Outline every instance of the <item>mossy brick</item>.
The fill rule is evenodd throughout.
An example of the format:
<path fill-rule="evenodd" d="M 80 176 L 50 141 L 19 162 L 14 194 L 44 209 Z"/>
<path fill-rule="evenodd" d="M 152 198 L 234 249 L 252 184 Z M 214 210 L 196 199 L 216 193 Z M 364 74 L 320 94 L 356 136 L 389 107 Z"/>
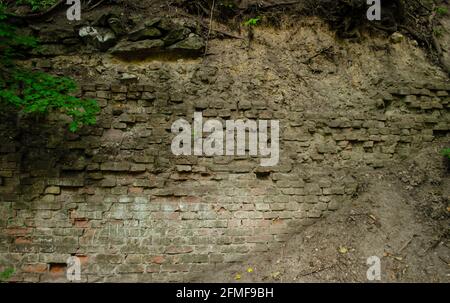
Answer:
<path fill-rule="evenodd" d="M 116 84 L 112 84 L 111 87 L 111 91 L 114 93 L 127 93 L 128 89 L 126 85 Z"/>
<path fill-rule="evenodd" d="M 103 163 L 100 165 L 100 169 L 103 171 L 107 171 L 118 172 L 129 171 L 131 166 L 129 163 L 121 162 L 105 162 L 107 163 Z"/>

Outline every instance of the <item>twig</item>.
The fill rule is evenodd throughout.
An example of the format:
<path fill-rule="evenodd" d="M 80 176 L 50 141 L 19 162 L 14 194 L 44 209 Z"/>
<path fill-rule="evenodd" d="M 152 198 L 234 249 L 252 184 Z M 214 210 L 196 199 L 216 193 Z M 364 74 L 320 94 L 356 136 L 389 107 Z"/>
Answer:
<path fill-rule="evenodd" d="M 215 6 L 215 0 L 213 0 L 211 11 L 210 18 L 209 26 L 208 31 L 207 37 L 205 45 L 205 51 L 204 55 L 206 55 L 208 49 L 208 45 L 211 32 L 212 29 L 213 17 Z"/>
<path fill-rule="evenodd" d="M 101 5 L 105 0 L 101 0 L 95 4 L 91 7 L 88 8 L 87 11 L 90 11 Z M 90 3 L 89 1 L 88 6 Z"/>
<path fill-rule="evenodd" d="M 182 11 L 177 11 L 177 15 L 178 14 L 185 17 L 194 19 L 204 28 L 209 29 L 210 27 L 204 23 L 202 19 L 198 17 L 186 13 L 180 12 Z M 218 33 L 230 38 L 239 39 L 243 40 L 244 38 L 245 37 L 241 37 L 228 32 L 217 29 L 212 29 L 211 31 Z"/>
<path fill-rule="evenodd" d="M 332 264 L 332 265 L 325 267 L 317 269 L 313 271 L 298 275 L 301 276 L 306 276 L 321 272 L 325 270 L 329 269 L 335 266 L 337 264 Z"/>
<path fill-rule="evenodd" d="M 410 239 L 399 249 L 398 254 L 402 252 L 412 241 L 415 235 L 414 235 L 410 238 L 412 239 Z"/>
<path fill-rule="evenodd" d="M 418 4 L 429 12 L 433 11 L 432 10 L 432 9 L 429 8 L 425 5 L 419 0 L 415 0 Z"/>
<path fill-rule="evenodd" d="M 442 257 L 440 256 L 437 257 L 447 265 L 450 265 L 450 263 Z"/>
<path fill-rule="evenodd" d="M 333 46 L 330 46 L 322 49 L 318 52 L 306 60 L 300 63 L 304 64 L 307 64 L 313 59 L 317 57 L 327 51 L 333 48 Z"/>
<path fill-rule="evenodd" d="M 275 7 L 282 6 L 292 5 L 304 2 L 305 1 L 293 1 L 289 2 L 277 3 L 272 4 L 262 5 L 261 8 L 263 9 L 267 9 Z"/>
<path fill-rule="evenodd" d="M 196 3 L 202 10 L 205 14 L 205 15 L 209 15 L 211 13 L 199 2 L 197 3 Z M 213 5 L 214 7 L 214 2 Z M 211 12 L 212 14 L 212 11 Z"/>

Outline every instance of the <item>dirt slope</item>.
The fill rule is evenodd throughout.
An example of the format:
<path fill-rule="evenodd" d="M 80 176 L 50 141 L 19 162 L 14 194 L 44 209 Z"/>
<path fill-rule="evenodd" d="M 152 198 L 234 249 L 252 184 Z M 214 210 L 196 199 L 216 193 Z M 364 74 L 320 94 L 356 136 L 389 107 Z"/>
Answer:
<path fill-rule="evenodd" d="M 323 220 L 292 237 L 285 246 L 270 252 L 252 257 L 242 265 L 238 265 L 208 273 L 199 278 L 199 281 L 234 282 L 367 282 L 366 273 L 368 269 L 367 258 L 371 256 L 378 256 L 381 260 L 381 282 L 450 282 L 450 253 L 448 204 L 450 195 L 450 182 L 445 164 L 432 147 L 421 152 L 412 159 L 395 168 L 379 171 L 374 175 L 366 175 L 367 185 L 354 200 L 348 201 L 344 207 Z"/>

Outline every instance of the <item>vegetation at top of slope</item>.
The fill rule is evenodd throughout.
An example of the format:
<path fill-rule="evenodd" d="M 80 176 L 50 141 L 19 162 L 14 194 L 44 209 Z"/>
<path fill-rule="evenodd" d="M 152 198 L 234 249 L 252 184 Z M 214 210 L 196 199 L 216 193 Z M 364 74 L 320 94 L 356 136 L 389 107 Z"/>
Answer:
<path fill-rule="evenodd" d="M 54 76 L 40 71 L 32 70 L 17 66 L 14 60 L 25 56 L 27 50 L 39 47 L 36 39 L 32 37 L 18 34 L 15 27 L 11 25 L 7 22 L 7 18 L 4 12 L 4 6 L 0 4 L 0 102 L 4 107 L 9 106 L 13 106 L 26 114 L 46 114 L 54 110 L 58 110 L 66 114 L 72 118 L 69 128 L 73 132 L 78 130 L 83 125 L 93 125 L 96 121 L 96 115 L 99 111 L 99 107 L 96 101 L 91 99 L 83 100 L 72 95 L 77 89 L 76 83 L 71 78 Z"/>

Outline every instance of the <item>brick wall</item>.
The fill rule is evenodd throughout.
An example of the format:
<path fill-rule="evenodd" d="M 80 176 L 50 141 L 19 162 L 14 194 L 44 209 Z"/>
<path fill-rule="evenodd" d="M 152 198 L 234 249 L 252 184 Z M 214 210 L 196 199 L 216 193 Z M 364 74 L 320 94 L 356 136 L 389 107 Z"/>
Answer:
<path fill-rule="evenodd" d="M 65 281 L 65 262 L 70 255 L 79 256 L 82 266 L 82 281 L 189 281 L 205 270 L 245 260 L 248 255 L 267 250 L 286 241 L 291 234 L 325 216 L 351 200 L 358 190 L 358 180 L 351 173 L 361 169 L 379 169 L 403 158 L 433 141 L 437 136 L 447 136 L 450 128 L 450 84 L 404 83 L 391 84 L 370 100 L 374 107 L 362 105 L 353 111 L 307 110 L 294 102 L 286 105 L 270 95 L 265 99 L 233 98 L 226 94 L 234 87 L 215 80 L 217 71 L 207 69 L 196 71 L 187 83 L 169 84 L 163 71 L 153 82 L 126 85 L 94 83 L 83 85 L 81 95 L 98 99 L 102 109 L 98 124 L 77 134 L 69 134 L 56 115 L 43 122 L 24 120 L 17 128 L 14 115 L 2 119 L 0 130 L 3 137 L 0 152 L 0 266 L 16 268 L 13 281 Z M 194 111 L 202 111 L 204 118 L 233 119 L 279 119 L 281 149 L 279 166 L 260 168 L 258 157 L 174 157 L 170 151 L 172 122 L 181 117 L 191 121 Z M 207 90 L 214 84 L 217 95 Z"/>

